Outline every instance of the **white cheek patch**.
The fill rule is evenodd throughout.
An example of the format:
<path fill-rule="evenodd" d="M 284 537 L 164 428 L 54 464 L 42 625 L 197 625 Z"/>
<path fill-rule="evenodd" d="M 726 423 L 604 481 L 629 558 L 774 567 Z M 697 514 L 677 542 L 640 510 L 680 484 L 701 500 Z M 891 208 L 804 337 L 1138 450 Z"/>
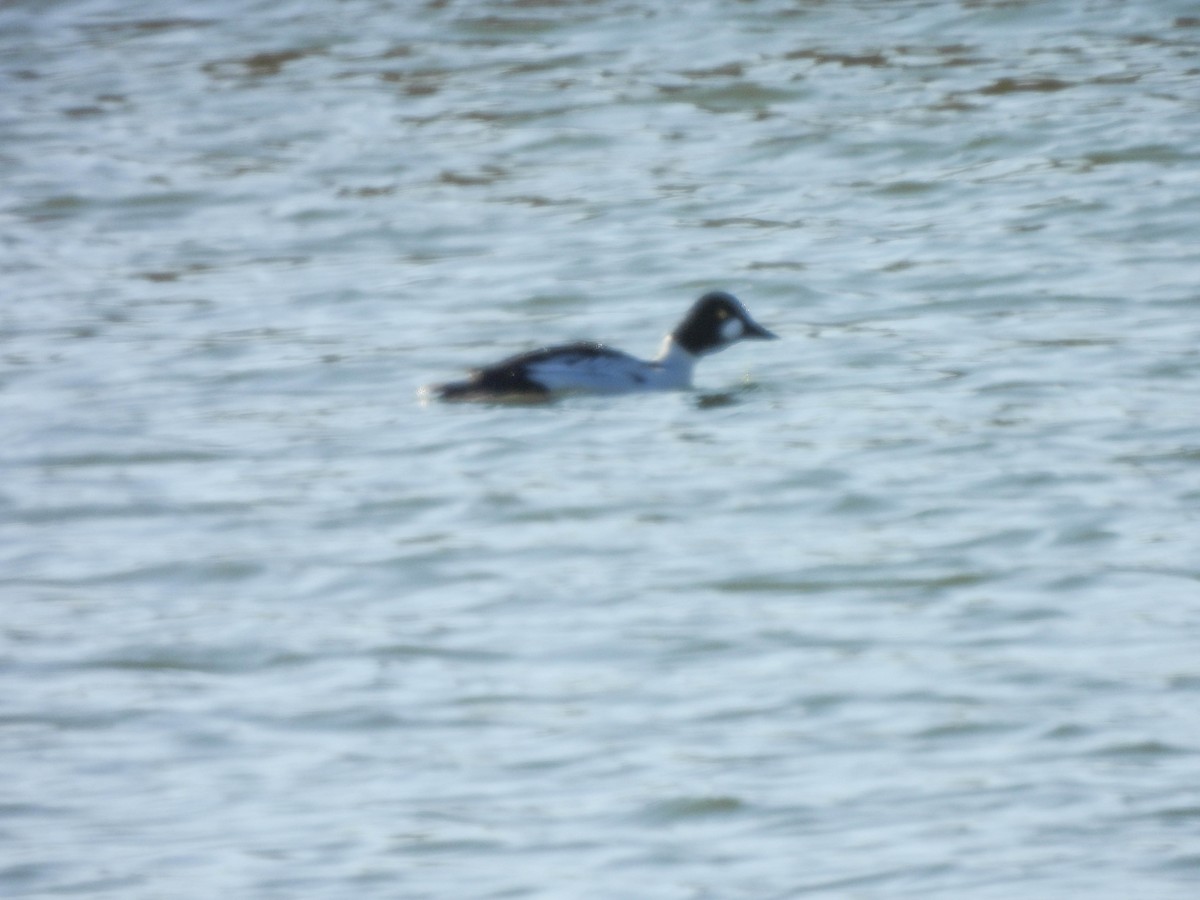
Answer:
<path fill-rule="evenodd" d="M 730 318 L 721 325 L 719 330 L 720 336 L 723 342 L 731 342 L 736 340 L 744 334 L 745 328 L 741 320 L 736 318 Z"/>

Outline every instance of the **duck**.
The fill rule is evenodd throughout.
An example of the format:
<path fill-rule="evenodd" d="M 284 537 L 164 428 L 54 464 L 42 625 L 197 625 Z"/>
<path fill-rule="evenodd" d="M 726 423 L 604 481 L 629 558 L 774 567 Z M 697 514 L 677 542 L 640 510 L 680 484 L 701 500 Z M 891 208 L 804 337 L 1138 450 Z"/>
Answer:
<path fill-rule="evenodd" d="M 420 390 L 423 396 L 444 401 L 531 402 L 550 400 L 563 395 L 613 395 L 690 389 L 696 362 L 744 340 L 773 340 L 779 337 L 756 322 L 738 298 L 724 290 L 707 292 L 694 303 L 676 327 L 663 340 L 657 355 L 646 361 L 598 342 L 580 341 L 545 347 L 511 356 L 492 364 L 472 369 L 465 380 L 428 385 Z"/>

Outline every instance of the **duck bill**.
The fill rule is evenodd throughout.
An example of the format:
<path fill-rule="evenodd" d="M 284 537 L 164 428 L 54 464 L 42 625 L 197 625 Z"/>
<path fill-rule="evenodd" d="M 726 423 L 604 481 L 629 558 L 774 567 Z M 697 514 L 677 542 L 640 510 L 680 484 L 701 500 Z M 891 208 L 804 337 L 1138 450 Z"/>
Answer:
<path fill-rule="evenodd" d="M 778 335 L 752 321 L 745 321 L 745 329 L 743 337 L 753 339 L 757 339 L 772 340 L 779 339 Z"/>

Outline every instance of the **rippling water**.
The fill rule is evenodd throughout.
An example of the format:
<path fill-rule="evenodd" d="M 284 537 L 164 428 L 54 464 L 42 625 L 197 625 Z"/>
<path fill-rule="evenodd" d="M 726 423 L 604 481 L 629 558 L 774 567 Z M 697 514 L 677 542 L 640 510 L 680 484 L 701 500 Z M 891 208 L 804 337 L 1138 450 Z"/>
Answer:
<path fill-rule="evenodd" d="M 0 466 L 0 661 L 7 686 L 0 704 L 0 891 L 10 896 L 179 897 L 949 898 L 1196 896 L 1200 855 L 1200 10 L 1185 2 L 871 2 L 583 0 L 199 3 L 178 14 L 152 2 L 14 0 L 0 8 L 0 292 Z M 785 341 L 735 348 L 699 367 L 697 392 L 522 408 L 420 406 L 417 386 L 536 343 L 589 336 L 648 355 L 698 292 L 728 288 Z"/>

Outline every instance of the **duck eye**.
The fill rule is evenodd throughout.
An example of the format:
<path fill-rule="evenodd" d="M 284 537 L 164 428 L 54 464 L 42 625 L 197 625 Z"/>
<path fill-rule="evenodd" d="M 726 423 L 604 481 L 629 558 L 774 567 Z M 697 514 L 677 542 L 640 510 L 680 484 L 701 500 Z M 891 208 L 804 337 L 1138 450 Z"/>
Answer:
<path fill-rule="evenodd" d="M 723 320 L 729 317 L 729 313 L 727 309 L 722 308 L 718 310 L 716 315 L 719 320 Z"/>

